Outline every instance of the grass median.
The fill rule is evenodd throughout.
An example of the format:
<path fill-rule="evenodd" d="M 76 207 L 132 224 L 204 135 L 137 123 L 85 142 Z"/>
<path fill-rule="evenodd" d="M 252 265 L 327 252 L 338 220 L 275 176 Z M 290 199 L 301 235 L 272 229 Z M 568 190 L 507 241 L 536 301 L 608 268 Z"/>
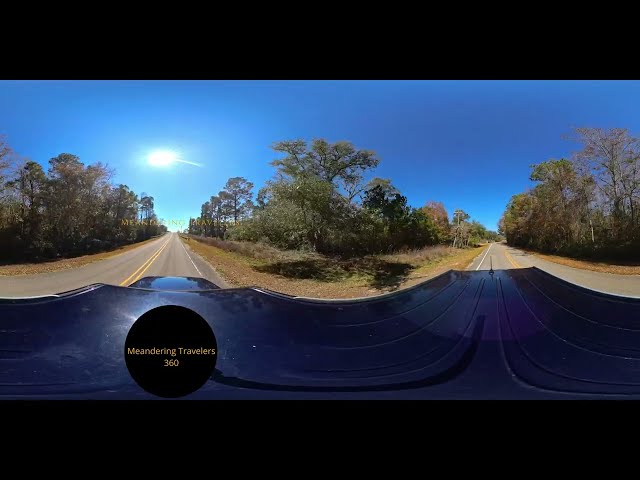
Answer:
<path fill-rule="evenodd" d="M 266 245 L 246 242 L 223 241 L 215 238 L 193 237 L 182 236 L 192 250 L 208 261 L 229 284 L 236 287 L 253 286 L 291 295 L 319 298 L 349 298 L 373 296 L 409 287 L 433 277 L 450 269 L 464 270 L 482 251 L 483 247 L 460 249 L 438 246 L 389 255 L 376 255 L 348 259 L 326 256 L 311 252 L 283 251 Z"/>

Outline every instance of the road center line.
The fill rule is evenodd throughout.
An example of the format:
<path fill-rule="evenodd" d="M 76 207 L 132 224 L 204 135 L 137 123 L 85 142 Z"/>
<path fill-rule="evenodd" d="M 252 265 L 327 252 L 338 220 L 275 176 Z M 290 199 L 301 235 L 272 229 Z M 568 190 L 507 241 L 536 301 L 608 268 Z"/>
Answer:
<path fill-rule="evenodd" d="M 138 272 L 146 266 L 150 265 L 150 264 L 161 252 L 167 245 L 171 239 L 170 237 L 159 249 L 146 261 L 135 271 L 126 279 L 120 283 L 120 286 L 124 286 L 128 283 L 132 283 L 134 282 L 129 282 Z"/>
<path fill-rule="evenodd" d="M 505 255 L 507 258 L 515 268 L 521 268 L 508 252 L 509 251 L 505 250 Z"/>
<path fill-rule="evenodd" d="M 475 271 L 479 270 L 480 267 L 485 259 L 491 248 L 493 244 L 493 243 L 489 245 L 489 247 L 482 258 L 479 264 L 476 268 Z"/>
<path fill-rule="evenodd" d="M 161 251 L 157 253 L 153 259 L 147 265 L 136 277 L 131 283 L 134 283 L 139 280 L 142 276 L 148 269 L 155 260 L 159 257 L 162 252 L 162 249 Z"/>
<path fill-rule="evenodd" d="M 179 243 L 180 243 L 192 264 L 197 271 L 200 276 L 203 277 L 202 273 L 200 272 L 198 268 L 193 261 L 180 238 L 178 238 Z"/>

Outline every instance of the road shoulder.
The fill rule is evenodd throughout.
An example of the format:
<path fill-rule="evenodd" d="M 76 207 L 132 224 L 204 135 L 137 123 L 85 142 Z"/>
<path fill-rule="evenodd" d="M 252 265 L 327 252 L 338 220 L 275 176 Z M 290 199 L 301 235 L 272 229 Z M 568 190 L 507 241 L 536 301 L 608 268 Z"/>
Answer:
<path fill-rule="evenodd" d="M 578 269 L 617 275 L 640 275 L 640 265 L 624 265 L 612 263 L 576 259 L 557 255 L 545 254 L 530 250 L 522 249 L 521 250 L 542 260 L 561 265 Z"/>
<path fill-rule="evenodd" d="M 202 276 L 204 278 L 212 282 L 221 288 L 232 288 L 232 285 L 226 280 L 222 276 L 214 267 L 191 248 L 190 243 L 184 240 L 179 234 L 178 239 L 186 251 L 188 256 L 193 263 L 196 269 Z"/>
<path fill-rule="evenodd" d="M 476 257 L 469 264 L 466 268 L 466 270 L 478 270 L 484 261 L 491 248 L 493 244 L 482 245 L 484 247 Z"/>
<path fill-rule="evenodd" d="M 520 268 L 536 267 L 564 280 L 589 289 L 600 292 L 609 294 L 640 298 L 640 275 L 625 275 L 601 272 L 578 268 L 573 267 L 552 262 L 544 259 L 535 254 L 504 245 L 505 247 Z"/>

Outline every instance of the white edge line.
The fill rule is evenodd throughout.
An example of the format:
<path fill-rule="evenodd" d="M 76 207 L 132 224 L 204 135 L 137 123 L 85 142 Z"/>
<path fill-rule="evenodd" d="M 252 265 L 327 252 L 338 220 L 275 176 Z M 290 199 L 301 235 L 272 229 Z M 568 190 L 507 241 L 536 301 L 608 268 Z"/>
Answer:
<path fill-rule="evenodd" d="M 178 239 L 179 243 L 180 243 L 192 264 L 197 271 L 200 276 L 204 278 L 203 275 L 193 261 L 187 251 L 182 241 L 178 234 Z"/>
<path fill-rule="evenodd" d="M 492 242 L 489 246 L 489 247 L 485 253 L 485 254 L 479 264 L 476 268 L 475 270 L 478 271 L 480 267 L 485 259 L 491 248 L 493 244 Z"/>

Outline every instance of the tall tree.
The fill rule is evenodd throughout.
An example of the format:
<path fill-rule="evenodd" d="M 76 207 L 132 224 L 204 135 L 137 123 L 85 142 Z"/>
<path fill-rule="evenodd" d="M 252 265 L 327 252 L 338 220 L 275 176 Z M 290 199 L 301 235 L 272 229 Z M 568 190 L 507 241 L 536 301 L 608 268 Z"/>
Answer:
<path fill-rule="evenodd" d="M 38 163 L 31 161 L 27 161 L 18 171 L 15 179 L 7 182 L 7 187 L 14 189 L 19 200 L 19 210 L 18 221 L 20 226 L 19 231 L 21 236 L 25 242 L 30 244 L 41 237 L 42 220 L 44 215 L 44 194 L 46 187 L 46 177 L 42 168 Z"/>
<path fill-rule="evenodd" d="M 51 241 L 63 251 L 77 251 L 84 226 L 79 220 L 82 216 L 82 201 L 84 165 L 76 155 L 63 153 L 49 160 L 49 178 L 47 196 L 47 217 L 51 224 Z"/>
<path fill-rule="evenodd" d="M 228 202 L 230 212 L 235 224 L 237 224 L 239 218 L 243 216 L 246 212 L 250 210 L 252 205 L 251 201 L 253 194 L 252 195 L 253 184 L 242 177 L 233 177 L 227 181 L 223 190 L 225 192 Z"/>
<path fill-rule="evenodd" d="M 0 192 L 4 185 L 6 177 L 6 173 L 10 165 L 10 159 L 13 152 L 11 148 L 8 144 L 5 136 L 0 135 Z"/>
<path fill-rule="evenodd" d="M 448 214 L 444 206 L 441 202 L 429 201 L 422 207 L 422 211 L 432 220 L 436 227 L 437 231 L 437 243 L 444 243 L 448 241 L 450 237 L 451 225 L 450 227 Z"/>
<path fill-rule="evenodd" d="M 112 189 L 109 196 L 109 215 L 112 220 L 112 232 L 110 236 L 117 245 L 130 242 L 135 240 L 135 235 L 136 227 L 135 223 L 139 206 L 137 195 L 126 185 L 120 183 L 117 187 Z"/>
<path fill-rule="evenodd" d="M 367 183 L 363 180 L 366 172 L 378 165 L 379 161 L 374 151 L 356 149 L 350 142 L 330 143 L 322 139 L 315 139 L 309 144 L 302 139 L 275 143 L 272 148 L 285 156 L 271 162 L 276 169 L 274 178 L 258 191 L 255 207 L 248 198 L 244 203 L 244 209 L 238 207 L 237 197 L 229 185 L 209 202 L 213 205 L 219 205 L 219 216 L 223 229 L 231 218 L 228 234 L 235 240 L 264 241 L 281 248 L 311 249 L 322 253 L 348 255 L 388 252 L 405 248 L 419 248 L 448 240 L 449 227 L 447 213 L 443 206 L 434 202 L 421 209 L 411 208 L 406 198 L 390 180 L 376 177 Z M 464 221 L 460 229 L 462 233 L 473 231 L 477 237 L 489 238 L 490 234 L 484 227 Z M 469 243 L 470 235 L 466 233 L 461 238 L 461 245 Z M 241 180 L 240 185 L 247 180 L 236 178 L 229 181 Z"/>
<path fill-rule="evenodd" d="M 510 244 L 567 254 L 635 257 L 640 246 L 640 222 L 638 211 L 640 204 L 640 141 L 625 129 L 578 128 L 575 139 L 583 145 L 570 159 L 549 160 L 532 166 L 530 180 L 536 184 L 529 191 L 513 196 L 509 203 L 499 226 Z"/>
<path fill-rule="evenodd" d="M 623 241 L 628 239 L 628 234 L 634 232 L 632 217 L 635 221 L 635 206 L 638 200 L 637 172 L 640 168 L 637 164 L 640 160 L 640 141 L 631 135 L 627 129 L 617 128 L 610 129 L 592 128 L 576 128 L 577 140 L 583 144 L 583 149 L 576 153 L 574 158 L 579 168 L 585 169 L 587 173 L 593 173 L 598 187 L 611 213 L 610 218 L 610 226 L 615 241 Z"/>
<path fill-rule="evenodd" d="M 46 257 L 82 254 L 99 249 L 143 239 L 167 230 L 164 226 L 154 225 L 144 230 L 136 222 L 138 207 L 137 195 L 124 185 L 114 187 L 110 182 L 112 172 L 100 162 L 85 166 L 76 155 L 64 153 L 50 159 L 47 174 L 38 163 L 26 160 L 6 176 L 9 180 L 1 184 L 0 207 L 0 256 L 6 259 L 19 260 L 30 260 Z M 144 214 L 148 220 L 157 220 L 151 204 Z M 0 148 L 0 152 L 10 152 L 9 156 L 14 164 L 17 158 L 4 143 Z"/>
<path fill-rule="evenodd" d="M 332 144 L 323 139 L 314 139 L 308 148 L 304 140 L 287 141 L 275 143 L 272 148 L 277 152 L 285 153 L 286 157 L 272 161 L 272 165 L 276 167 L 279 175 L 293 178 L 304 175 L 309 175 L 317 177 L 332 184 L 344 192 L 346 199 L 350 202 L 364 190 L 363 179 L 364 172 L 377 166 L 380 160 L 374 151 L 356 149 L 351 142 L 341 141 Z"/>
<path fill-rule="evenodd" d="M 213 221 L 212 208 L 211 202 L 207 201 L 201 207 L 200 219 L 201 221 L 201 228 L 203 235 L 208 236 L 206 235 L 211 235 L 212 230 L 211 225 Z"/>
<path fill-rule="evenodd" d="M 222 237 L 222 228 L 224 220 L 223 209 L 223 202 L 219 195 L 215 196 L 211 196 L 209 201 L 211 208 L 212 217 L 214 225 L 214 235 L 218 237 Z"/>
<path fill-rule="evenodd" d="M 152 213 L 154 209 L 154 197 L 151 196 L 144 192 L 141 195 L 139 206 L 140 210 L 140 221 L 148 221 L 151 217 Z"/>

